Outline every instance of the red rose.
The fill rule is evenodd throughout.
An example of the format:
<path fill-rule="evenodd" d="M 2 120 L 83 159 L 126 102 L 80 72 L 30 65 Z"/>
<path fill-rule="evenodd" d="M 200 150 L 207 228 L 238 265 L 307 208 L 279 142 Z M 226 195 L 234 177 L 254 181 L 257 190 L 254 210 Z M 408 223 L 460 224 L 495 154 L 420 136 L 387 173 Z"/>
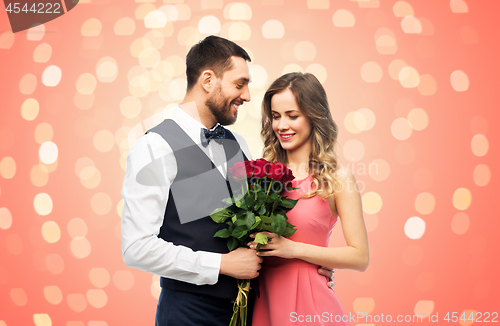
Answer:
<path fill-rule="evenodd" d="M 276 162 L 270 167 L 270 170 L 268 174 L 268 175 L 270 178 L 276 181 L 282 181 L 286 174 L 286 170 L 287 170 L 286 166 L 280 163 Z"/>
<path fill-rule="evenodd" d="M 254 162 L 254 177 L 260 178 L 264 178 L 266 175 L 266 170 L 270 169 L 268 167 L 269 163 L 270 164 L 267 160 L 263 159 L 258 159 L 252 162 Z"/>
<path fill-rule="evenodd" d="M 290 183 L 294 178 L 295 180 L 294 174 L 293 176 L 292 170 L 291 170 L 287 168 L 285 172 L 284 176 L 282 180 L 285 184 L 288 183 Z"/>
<path fill-rule="evenodd" d="M 245 166 L 246 170 L 246 174 L 247 178 L 251 178 L 254 172 L 254 165 L 253 161 L 244 161 Z"/>
<path fill-rule="evenodd" d="M 229 169 L 229 171 L 233 178 L 234 178 L 238 180 L 242 180 L 245 178 L 246 174 L 246 166 L 244 162 L 236 162 L 233 167 Z"/>

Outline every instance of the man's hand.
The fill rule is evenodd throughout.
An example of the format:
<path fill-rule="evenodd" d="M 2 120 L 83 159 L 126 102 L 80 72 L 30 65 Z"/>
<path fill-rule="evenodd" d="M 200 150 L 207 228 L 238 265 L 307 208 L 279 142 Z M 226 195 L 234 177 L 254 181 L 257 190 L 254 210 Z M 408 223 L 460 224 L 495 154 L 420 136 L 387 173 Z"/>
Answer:
<path fill-rule="evenodd" d="M 221 260 L 220 271 L 219 273 L 233 277 L 237 279 L 250 279 L 255 278 L 259 275 L 258 270 L 260 270 L 263 259 L 257 255 L 255 250 L 244 248 L 239 248 L 234 250 L 227 254 L 222 254 Z"/>
<path fill-rule="evenodd" d="M 332 269 L 332 270 L 325 267 L 320 267 L 318 270 L 318 274 L 319 274 L 326 277 L 328 279 L 327 284 L 328 287 L 331 288 L 334 286 L 335 286 L 335 282 L 333 281 L 334 277 L 335 269 Z"/>

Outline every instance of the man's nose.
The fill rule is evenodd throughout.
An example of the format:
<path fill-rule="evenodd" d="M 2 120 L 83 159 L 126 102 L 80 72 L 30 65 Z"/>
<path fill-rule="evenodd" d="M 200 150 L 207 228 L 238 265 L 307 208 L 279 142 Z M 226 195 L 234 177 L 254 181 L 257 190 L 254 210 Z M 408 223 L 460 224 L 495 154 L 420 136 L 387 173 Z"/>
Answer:
<path fill-rule="evenodd" d="M 242 93 L 240 97 L 243 101 L 249 102 L 251 99 L 251 98 L 248 86 L 245 86 Z"/>

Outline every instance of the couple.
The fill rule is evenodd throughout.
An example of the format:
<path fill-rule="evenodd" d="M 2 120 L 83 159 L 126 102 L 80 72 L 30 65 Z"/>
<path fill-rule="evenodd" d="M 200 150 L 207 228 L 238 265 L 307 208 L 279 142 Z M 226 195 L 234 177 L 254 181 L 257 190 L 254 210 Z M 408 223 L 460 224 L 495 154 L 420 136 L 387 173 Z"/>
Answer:
<path fill-rule="evenodd" d="M 270 243 L 261 247 L 268 250 L 255 252 L 255 243 L 249 243 L 249 248 L 240 248 L 228 253 L 225 239 L 212 237 L 223 225 L 214 223 L 208 215 L 230 194 L 231 185 L 226 171 L 234 162 L 251 159 L 245 139 L 220 126 L 234 123 L 241 104 L 250 100 L 248 85 L 250 79 L 247 63 L 250 59 L 246 51 L 231 41 L 215 36 L 209 36 L 191 48 L 186 58 L 187 92 L 183 101 L 174 112 L 173 116 L 147 132 L 129 151 L 122 193 L 124 204 L 122 219 L 122 254 L 126 264 L 161 276 L 161 291 L 156 314 L 156 325 L 228 325 L 237 291 L 235 279 L 259 279 L 251 285 L 259 294 L 253 303 L 253 325 L 287 325 L 302 321 L 312 325 L 332 324 L 345 314 L 333 290 L 326 286 L 322 275 L 331 276 L 332 272 L 318 267 L 365 270 L 368 264 L 368 242 L 362 214 L 361 201 L 352 172 L 338 165 L 334 151 L 337 128 L 331 116 L 324 88 L 312 74 L 289 73 L 275 80 L 266 93 L 263 101 L 262 134 L 264 141 L 264 158 L 271 162 L 277 161 L 289 166 L 295 177 L 292 186 L 299 188 L 285 194 L 292 199 L 304 198 L 287 214 L 290 221 L 298 230 L 289 240 L 269 233 Z M 327 248 L 328 239 L 337 218 L 341 218 L 347 247 Z"/>

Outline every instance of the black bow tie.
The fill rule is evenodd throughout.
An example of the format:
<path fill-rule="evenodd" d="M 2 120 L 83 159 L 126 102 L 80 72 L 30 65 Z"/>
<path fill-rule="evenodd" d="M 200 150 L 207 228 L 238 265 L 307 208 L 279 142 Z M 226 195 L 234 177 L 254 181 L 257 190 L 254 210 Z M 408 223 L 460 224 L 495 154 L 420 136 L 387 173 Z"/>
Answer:
<path fill-rule="evenodd" d="M 225 139 L 225 130 L 219 123 L 213 130 L 209 130 L 205 128 L 201 128 L 201 136 L 202 146 L 207 147 L 209 143 L 212 139 L 216 141 L 217 143 L 221 144 L 223 143 L 223 139 Z"/>

